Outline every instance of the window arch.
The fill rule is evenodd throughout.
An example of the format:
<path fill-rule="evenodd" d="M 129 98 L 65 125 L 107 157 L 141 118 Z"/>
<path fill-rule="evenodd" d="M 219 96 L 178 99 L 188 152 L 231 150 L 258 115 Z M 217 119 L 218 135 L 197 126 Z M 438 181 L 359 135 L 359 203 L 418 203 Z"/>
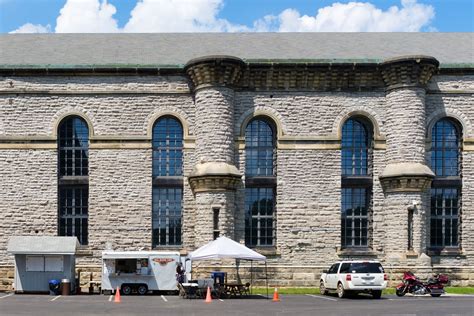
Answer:
<path fill-rule="evenodd" d="M 372 217 L 371 213 L 372 205 L 372 162 L 373 130 L 370 124 L 364 118 L 354 117 L 348 119 L 344 124 L 342 129 L 341 150 L 341 242 L 341 248 L 369 247 L 371 243 L 371 225 Z"/>
<path fill-rule="evenodd" d="M 153 154 L 152 173 L 153 181 L 152 204 L 152 247 L 165 246 L 176 246 L 182 244 L 182 218 L 183 174 L 183 128 L 179 120 L 171 116 L 165 116 L 158 119 L 153 128 L 152 135 L 152 148 Z"/>
<path fill-rule="evenodd" d="M 248 246 L 273 246 L 275 242 L 275 207 L 276 203 L 275 199 L 276 183 L 276 129 L 274 124 L 266 118 L 260 116 L 251 120 L 246 127 L 245 134 L 245 182 L 246 186 L 245 195 L 245 241 Z"/>
<path fill-rule="evenodd" d="M 61 236 L 76 236 L 81 244 L 88 244 L 88 180 L 89 166 L 88 162 L 89 150 L 89 129 L 87 124 L 81 117 L 75 116 L 70 116 L 62 120 L 58 127 L 58 217 L 58 234 Z"/>
<path fill-rule="evenodd" d="M 460 125 L 451 118 L 442 118 L 435 123 L 432 128 L 431 151 L 431 166 L 436 176 L 432 183 L 431 194 L 430 227 L 430 247 L 437 249 L 449 247 L 459 247 L 460 233 L 462 180 L 461 179 L 462 170 L 461 155 L 461 143 L 462 137 Z"/>

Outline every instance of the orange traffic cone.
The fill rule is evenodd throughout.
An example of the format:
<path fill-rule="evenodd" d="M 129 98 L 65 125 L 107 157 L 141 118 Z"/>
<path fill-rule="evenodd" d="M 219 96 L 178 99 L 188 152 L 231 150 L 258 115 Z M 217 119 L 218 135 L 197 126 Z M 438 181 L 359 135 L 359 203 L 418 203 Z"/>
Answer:
<path fill-rule="evenodd" d="M 114 300 L 115 303 L 121 303 L 121 299 L 119 287 L 117 285 L 117 287 Z"/>
<path fill-rule="evenodd" d="M 275 302 L 279 302 L 280 301 L 279 297 L 278 290 L 276 287 L 274 291 L 273 300 L 271 301 Z"/>
<path fill-rule="evenodd" d="M 205 301 L 206 303 L 210 303 L 212 302 L 211 291 L 209 286 L 208 285 L 207 292 L 207 293 Z"/>

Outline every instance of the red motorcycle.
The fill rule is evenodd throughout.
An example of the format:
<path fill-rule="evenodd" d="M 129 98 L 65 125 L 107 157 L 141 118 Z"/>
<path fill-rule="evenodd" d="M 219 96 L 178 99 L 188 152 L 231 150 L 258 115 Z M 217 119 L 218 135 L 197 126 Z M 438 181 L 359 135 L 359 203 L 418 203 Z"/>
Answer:
<path fill-rule="evenodd" d="M 448 278 L 446 275 L 442 275 L 438 274 L 431 278 L 425 283 L 421 281 L 411 272 L 408 271 L 404 273 L 402 282 L 396 288 L 396 295 L 401 297 L 408 293 L 420 295 L 430 294 L 433 297 L 438 297 L 445 293 L 444 288 L 445 284 L 448 283 Z"/>

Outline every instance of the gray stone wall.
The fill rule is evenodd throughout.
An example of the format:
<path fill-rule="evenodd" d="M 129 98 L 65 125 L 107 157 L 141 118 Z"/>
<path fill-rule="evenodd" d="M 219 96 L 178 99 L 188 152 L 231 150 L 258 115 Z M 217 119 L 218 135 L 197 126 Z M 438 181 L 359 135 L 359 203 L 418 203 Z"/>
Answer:
<path fill-rule="evenodd" d="M 276 249 L 269 259 L 271 277 L 278 285 L 316 285 L 319 272 L 333 261 L 347 257 L 340 255 L 340 151 L 337 147 L 338 131 L 344 119 L 354 113 L 368 115 L 376 122 L 381 145 L 373 152 L 373 257 L 381 260 L 395 272 L 411 266 L 427 273 L 437 269 L 450 269 L 463 285 L 474 284 L 474 168 L 474 151 L 463 151 L 462 236 L 462 253 L 456 256 L 442 256 L 416 259 L 389 256 L 393 253 L 406 253 L 406 209 L 414 198 L 410 194 L 387 197 L 382 190 L 378 177 L 389 161 L 384 141 L 394 141 L 404 129 L 387 124 L 389 109 L 396 106 L 405 120 L 417 116 L 407 98 L 419 99 L 419 90 L 397 91 L 389 103 L 384 92 L 262 92 L 232 91 L 226 88 L 200 91 L 194 101 L 185 77 L 110 77 L 40 77 L 0 78 L 0 139 L 18 137 L 24 140 L 40 136 L 50 137 L 49 149 L 22 149 L 0 148 L 0 277 L 11 280 L 12 256 L 5 253 L 9 235 L 57 235 L 57 155 L 54 142 L 56 124 L 64 115 L 78 113 L 87 117 L 93 128 L 92 138 L 138 138 L 143 141 L 133 149 L 115 147 L 106 149 L 106 141 L 97 142 L 90 150 L 89 203 L 90 255 L 78 257 L 79 266 L 96 270 L 100 252 L 108 240 L 119 249 L 151 248 L 151 149 L 149 129 L 158 115 L 174 113 L 184 120 L 185 128 L 189 127 L 184 153 L 183 250 L 190 251 L 212 237 L 212 205 L 221 207 L 220 229 L 237 240 L 244 242 L 244 179 L 237 193 L 202 194 L 194 195 L 189 186 L 188 177 L 199 160 L 195 147 L 202 148 L 202 154 L 212 160 L 216 151 L 223 161 L 234 161 L 241 173 L 245 174 L 245 151 L 239 138 L 244 120 L 256 114 L 265 114 L 275 120 L 280 131 L 277 155 Z M 432 79 L 425 99 L 426 125 L 438 116 L 447 114 L 459 119 L 465 128 L 465 138 L 474 138 L 471 122 L 474 118 L 473 94 L 474 82 L 473 76 L 459 77 L 440 76 Z M 427 240 L 427 218 L 421 212 L 415 223 L 415 242 L 420 251 Z M 223 99 L 235 104 L 224 117 L 212 116 L 224 107 Z M 418 137 L 410 146 L 421 155 L 425 140 Z M 227 142 L 222 146 L 209 142 L 216 134 Z M 419 199 L 424 213 L 429 205 L 426 196 Z M 416 122 L 422 123 L 424 118 L 416 118 Z M 24 91 L 17 94 L 6 91 Z"/>
<path fill-rule="evenodd" d="M 12 255 L 7 255 L 6 250 L 9 237 L 16 235 L 57 235 L 57 178 L 56 173 L 57 155 L 55 150 L 0 150 L 0 265 L 13 265 L 13 259 Z"/>

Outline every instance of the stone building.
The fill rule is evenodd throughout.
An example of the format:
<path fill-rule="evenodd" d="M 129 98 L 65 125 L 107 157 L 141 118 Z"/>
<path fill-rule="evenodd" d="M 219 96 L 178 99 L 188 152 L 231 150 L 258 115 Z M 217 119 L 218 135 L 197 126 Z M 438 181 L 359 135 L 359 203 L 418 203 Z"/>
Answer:
<path fill-rule="evenodd" d="M 0 288 L 12 286 L 13 258 L 5 252 L 8 238 L 14 235 L 77 235 L 82 244 L 77 266 L 83 273 L 100 270 L 100 253 L 107 247 L 126 250 L 151 249 L 178 250 L 185 254 L 219 235 L 228 236 L 268 256 L 272 284 L 318 287 L 320 271 L 336 260 L 351 258 L 381 259 L 394 281 L 405 268 L 423 275 L 444 270 L 456 284 L 474 285 L 474 35 L 457 33 L 330 33 L 262 34 L 0 35 Z"/>

